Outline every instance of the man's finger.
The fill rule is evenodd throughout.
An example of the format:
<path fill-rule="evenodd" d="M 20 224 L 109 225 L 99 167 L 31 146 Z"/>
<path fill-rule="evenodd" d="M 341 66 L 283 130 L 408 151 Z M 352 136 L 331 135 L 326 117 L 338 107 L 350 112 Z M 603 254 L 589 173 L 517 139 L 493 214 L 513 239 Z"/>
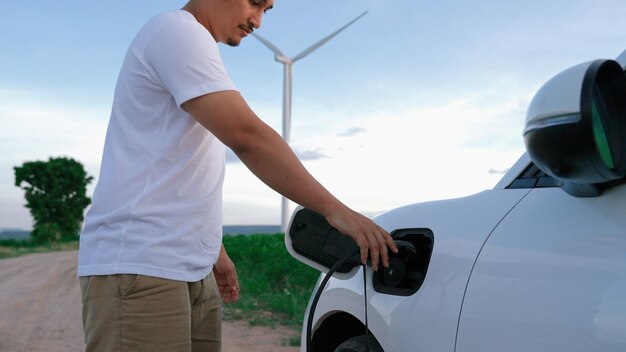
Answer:
<path fill-rule="evenodd" d="M 380 253 L 377 239 L 375 234 L 371 232 L 367 232 L 367 238 L 369 246 L 372 262 L 372 267 L 374 271 L 378 270 L 379 259 Z"/>
<path fill-rule="evenodd" d="M 368 253 L 368 247 L 366 246 L 361 245 L 360 248 L 360 253 L 361 263 L 365 265 L 367 261 Z"/>
<path fill-rule="evenodd" d="M 227 304 L 231 302 L 232 298 L 232 291 L 230 287 L 226 287 L 226 293 L 224 297 L 224 303 Z"/>
<path fill-rule="evenodd" d="M 397 246 L 394 241 L 390 234 L 384 229 L 381 226 L 377 225 L 376 225 L 379 230 L 383 235 L 387 246 L 393 251 L 391 252 L 397 253 L 398 251 Z"/>
<path fill-rule="evenodd" d="M 382 233 L 376 229 L 374 233 L 374 236 L 378 246 L 381 260 L 384 267 L 388 267 L 389 265 L 389 259 L 386 242 L 383 233 Z"/>
<path fill-rule="evenodd" d="M 237 301 L 239 294 L 239 290 L 238 286 L 233 286 L 231 290 L 232 294 L 232 301 L 235 302 Z"/>
<path fill-rule="evenodd" d="M 234 303 L 238 298 L 239 288 L 238 278 L 237 275 L 236 270 L 232 270 L 228 278 L 229 286 L 231 293 L 231 298 Z"/>

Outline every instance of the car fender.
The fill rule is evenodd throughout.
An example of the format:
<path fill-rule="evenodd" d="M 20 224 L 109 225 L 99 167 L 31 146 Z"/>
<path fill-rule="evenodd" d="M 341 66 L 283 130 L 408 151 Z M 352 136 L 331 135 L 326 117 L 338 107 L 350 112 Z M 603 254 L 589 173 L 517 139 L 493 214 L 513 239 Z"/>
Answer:
<path fill-rule="evenodd" d="M 369 328 L 385 350 L 392 351 L 414 350 L 418 345 L 426 351 L 453 351 L 461 304 L 470 273 L 480 250 L 491 232 L 499 223 L 529 191 L 528 189 L 490 190 L 462 198 L 414 204 L 384 213 L 375 218 L 376 222 L 390 232 L 400 229 L 429 228 L 434 232 L 434 245 L 429 269 L 422 287 L 413 295 L 406 297 L 379 293 L 375 291 L 371 283 L 372 274 L 369 266 L 367 275 L 368 317 Z M 355 269 L 347 280 L 331 279 L 321 296 L 315 313 L 313 331 L 321 327 L 326 318 L 338 312 L 345 312 L 364 322 L 365 318 L 362 275 L 361 269 Z M 416 325 L 415 315 L 420 316 Z"/>

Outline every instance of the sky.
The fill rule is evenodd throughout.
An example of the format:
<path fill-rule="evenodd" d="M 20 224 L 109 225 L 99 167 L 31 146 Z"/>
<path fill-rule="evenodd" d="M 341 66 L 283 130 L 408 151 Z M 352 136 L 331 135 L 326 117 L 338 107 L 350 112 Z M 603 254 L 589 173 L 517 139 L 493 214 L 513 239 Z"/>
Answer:
<path fill-rule="evenodd" d="M 561 71 L 588 60 L 616 58 L 626 47 L 626 3 L 622 0 L 431 1 L 425 0 L 319 0 L 315 1 L 277 0 L 257 32 L 292 57 L 362 13 L 369 13 L 316 51 L 293 65 L 292 147 L 309 171 L 346 205 L 370 215 L 411 203 L 465 196 L 491 188 L 524 151 L 522 133 L 528 104 L 541 85 Z M 186 1 L 144 0 L 106 0 L 27 1 L 3 0 L 0 4 L 0 214 L 0 228 L 31 228 L 32 224 L 22 190 L 14 185 L 14 168 L 27 161 L 46 160 L 51 156 L 69 156 L 83 163 L 88 173 L 96 179 L 87 192 L 92 195 L 97 178 L 116 79 L 127 47 L 140 27 L 154 15 L 182 7 Z M 266 47 L 250 36 L 238 48 L 219 46 L 229 75 L 254 111 L 273 128 L 281 132 L 283 69 Z M 280 197 L 255 178 L 232 153 L 228 155 L 224 192 L 224 224 L 280 224 Z"/>

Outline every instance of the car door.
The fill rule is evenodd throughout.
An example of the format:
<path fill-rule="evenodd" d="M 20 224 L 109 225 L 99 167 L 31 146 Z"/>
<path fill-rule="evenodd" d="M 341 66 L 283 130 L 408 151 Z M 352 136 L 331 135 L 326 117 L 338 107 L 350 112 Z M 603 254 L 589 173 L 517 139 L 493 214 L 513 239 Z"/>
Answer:
<path fill-rule="evenodd" d="M 574 197 L 558 187 L 533 189 L 503 220 L 489 237 L 480 253 L 469 280 L 460 313 L 455 352 L 497 351 L 520 352 L 556 351 L 579 352 L 585 351 L 626 352 L 626 184 L 607 189 L 601 196 L 588 198 Z"/>

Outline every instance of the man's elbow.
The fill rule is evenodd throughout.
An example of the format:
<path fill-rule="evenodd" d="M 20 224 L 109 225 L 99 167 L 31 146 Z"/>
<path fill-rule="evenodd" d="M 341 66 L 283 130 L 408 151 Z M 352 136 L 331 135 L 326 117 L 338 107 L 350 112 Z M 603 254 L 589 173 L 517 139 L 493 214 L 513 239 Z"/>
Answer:
<path fill-rule="evenodd" d="M 222 142 L 232 150 L 240 159 L 254 150 L 258 148 L 258 141 L 260 138 L 256 135 L 254 131 L 249 129 L 243 129 L 238 131 L 233 131 L 223 138 Z"/>
<path fill-rule="evenodd" d="M 244 127 L 233 133 L 227 141 L 222 141 L 242 160 L 244 160 L 259 153 L 267 152 L 272 149 L 280 149 L 279 145 L 285 143 L 278 133 L 259 119 L 258 122 Z"/>

